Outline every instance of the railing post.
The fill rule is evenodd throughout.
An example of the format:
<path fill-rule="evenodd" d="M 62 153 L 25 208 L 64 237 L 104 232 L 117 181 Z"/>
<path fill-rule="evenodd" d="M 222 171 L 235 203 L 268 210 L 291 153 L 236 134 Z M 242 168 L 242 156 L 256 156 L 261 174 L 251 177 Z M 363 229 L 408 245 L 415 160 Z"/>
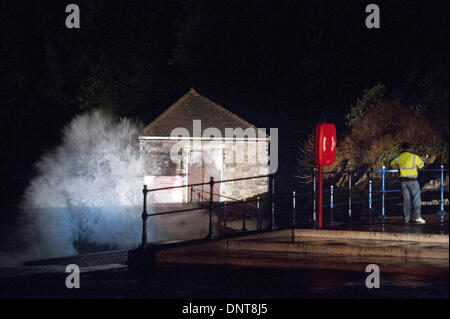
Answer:
<path fill-rule="evenodd" d="M 226 203 L 227 204 L 225 200 L 224 205 L 224 226 L 226 229 L 227 225 L 227 207 Z"/>
<path fill-rule="evenodd" d="M 214 183 L 214 179 L 211 175 L 209 184 L 210 186 L 210 190 L 209 209 L 209 230 L 208 237 L 211 241 L 212 237 L 213 227 L 213 191 Z"/>
<path fill-rule="evenodd" d="M 313 224 L 316 225 L 316 207 L 317 189 L 317 179 L 316 168 L 314 168 L 313 171 Z"/>
<path fill-rule="evenodd" d="M 148 192 L 147 185 L 144 185 L 143 190 L 143 211 L 141 216 L 142 218 L 142 235 L 141 248 L 144 249 L 147 242 L 147 231 L 146 222 L 148 217 L 147 210 L 147 194 Z"/>
<path fill-rule="evenodd" d="M 444 167 L 445 166 L 441 165 L 440 172 L 440 209 L 438 213 L 440 216 L 440 223 L 443 224 L 444 220 L 444 216 L 446 212 L 445 213 L 444 206 L 444 192 L 445 188 L 444 173 Z"/>
<path fill-rule="evenodd" d="M 322 228 L 323 224 L 323 167 L 322 165 L 318 165 L 318 191 L 319 189 L 318 196 L 318 209 L 317 224 L 318 228 Z"/>
<path fill-rule="evenodd" d="M 292 196 L 292 208 L 293 206 L 292 215 L 292 227 L 295 228 L 296 226 L 296 193 L 297 192 L 293 191 Z"/>
<path fill-rule="evenodd" d="M 278 228 L 275 223 L 275 177 L 272 177 L 272 185 L 271 202 L 271 221 L 272 225 L 271 226 L 272 230 L 274 230 L 278 229 Z"/>
<path fill-rule="evenodd" d="M 246 216 L 244 212 L 243 217 L 243 223 L 241 231 L 244 232 L 248 231 L 247 230 L 246 225 Z"/>
<path fill-rule="evenodd" d="M 350 221 L 352 217 L 352 171 L 350 171 L 349 174 L 349 193 L 348 206 L 349 204 L 348 211 L 348 217 Z"/>
<path fill-rule="evenodd" d="M 382 169 L 381 193 L 382 197 L 381 206 L 382 204 L 381 211 L 381 218 L 385 219 L 385 175 L 386 173 L 385 166 L 383 166 Z"/>
<path fill-rule="evenodd" d="M 333 225 L 333 219 L 334 203 L 334 188 L 332 184 L 330 187 L 330 225 Z"/>
<path fill-rule="evenodd" d="M 226 227 L 226 203 L 224 203 L 224 227 Z M 222 201 L 222 195 L 220 194 L 216 195 L 218 196 L 218 200 L 220 204 Z"/>
<path fill-rule="evenodd" d="M 190 190 L 190 202 L 193 202 L 193 188 L 191 185 Z"/>
<path fill-rule="evenodd" d="M 244 232 L 248 231 L 247 230 L 246 225 L 246 220 L 245 207 L 244 207 L 243 222 L 241 231 Z M 244 206 L 245 204 L 246 200 L 244 197 Z"/>
<path fill-rule="evenodd" d="M 257 205 L 256 209 L 257 219 L 257 229 L 260 230 L 261 230 L 262 226 L 262 220 L 260 212 L 260 198 L 258 195 L 257 200 Z"/>
<path fill-rule="evenodd" d="M 372 210 L 372 205 L 373 201 L 372 196 L 372 180 L 369 180 L 369 210 L 370 216 L 371 218 Z"/>

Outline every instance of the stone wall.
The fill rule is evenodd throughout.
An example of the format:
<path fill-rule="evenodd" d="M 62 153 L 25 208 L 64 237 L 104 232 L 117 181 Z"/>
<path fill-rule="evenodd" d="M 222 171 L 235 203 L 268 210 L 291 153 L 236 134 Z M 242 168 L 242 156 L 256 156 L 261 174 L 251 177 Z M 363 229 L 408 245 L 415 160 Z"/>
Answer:
<path fill-rule="evenodd" d="M 269 170 L 267 163 L 268 155 L 268 142 L 254 142 L 256 141 L 242 142 L 204 141 L 197 145 L 205 152 L 212 152 L 209 150 L 222 150 L 221 177 L 222 180 L 250 177 L 268 174 Z M 140 154 L 145 157 L 145 175 L 160 176 L 184 176 L 184 184 L 188 184 L 186 161 L 190 152 L 194 146 L 190 141 L 183 141 L 183 142 L 163 140 L 140 140 Z M 258 195 L 263 193 L 268 192 L 268 178 L 260 178 L 256 179 L 224 183 L 215 187 L 215 192 L 219 192 L 230 199 L 243 199 Z M 175 163 L 171 160 L 170 155 L 171 149 L 177 142 L 178 154 L 182 159 L 180 163 Z M 204 176 L 204 182 L 209 182 L 209 176 Z M 261 157 L 265 162 L 260 162 Z M 207 163 L 203 165 L 212 165 Z"/>
<path fill-rule="evenodd" d="M 269 174 L 269 169 L 267 164 L 268 154 L 268 142 L 259 142 L 260 151 L 258 148 L 258 142 L 251 141 L 244 144 L 245 156 L 243 163 L 240 159 L 236 158 L 236 154 L 242 154 L 242 151 L 237 144 L 229 145 L 225 150 L 225 160 L 223 168 L 223 179 L 233 179 L 247 177 L 251 177 Z M 237 199 L 244 199 L 268 192 L 268 177 L 248 180 L 225 183 L 222 187 L 222 194 Z M 227 160 L 227 156 L 234 156 L 234 161 Z M 259 162 L 261 157 L 263 162 Z"/>
<path fill-rule="evenodd" d="M 171 160 L 170 156 L 170 152 L 171 148 L 175 145 L 176 141 L 152 140 L 140 140 L 140 155 L 144 157 L 145 161 L 144 167 L 145 175 L 160 176 L 167 176 L 184 175 L 183 163 L 175 163 Z"/>

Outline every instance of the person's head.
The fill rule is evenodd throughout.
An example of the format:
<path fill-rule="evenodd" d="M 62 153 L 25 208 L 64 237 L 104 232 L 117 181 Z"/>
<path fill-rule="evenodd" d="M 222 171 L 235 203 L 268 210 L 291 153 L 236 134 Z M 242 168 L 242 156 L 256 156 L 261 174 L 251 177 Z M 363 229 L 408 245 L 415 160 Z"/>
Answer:
<path fill-rule="evenodd" d="M 403 144 L 402 142 L 400 146 L 401 150 L 401 151 L 406 152 L 411 150 L 411 144 L 407 142 L 403 142 Z"/>

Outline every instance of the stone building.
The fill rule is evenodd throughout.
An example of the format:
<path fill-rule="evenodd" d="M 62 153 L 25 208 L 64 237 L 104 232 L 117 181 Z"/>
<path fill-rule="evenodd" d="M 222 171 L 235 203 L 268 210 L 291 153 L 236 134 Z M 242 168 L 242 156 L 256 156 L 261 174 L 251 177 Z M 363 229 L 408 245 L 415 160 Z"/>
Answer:
<path fill-rule="evenodd" d="M 181 185 L 208 182 L 212 176 L 215 181 L 265 175 L 269 173 L 268 157 L 269 147 L 269 137 L 266 132 L 257 128 L 243 119 L 191 89 L 150 124 L 145 127 L 139 139 L 141 156 L 145 156 L 145 181 L 149 188 Z M 214 184 L 214 200 L 226 201 L 243 199 L 268 192 L 268 177 L 256 179 Z M 153 199 L 157 202 L 170 202 L 179 203 L 191 201 L 196 194 L 189 187 L 162 192 Z M 209 184 L 197 188 L 197 199 L 209 198 Z"/>

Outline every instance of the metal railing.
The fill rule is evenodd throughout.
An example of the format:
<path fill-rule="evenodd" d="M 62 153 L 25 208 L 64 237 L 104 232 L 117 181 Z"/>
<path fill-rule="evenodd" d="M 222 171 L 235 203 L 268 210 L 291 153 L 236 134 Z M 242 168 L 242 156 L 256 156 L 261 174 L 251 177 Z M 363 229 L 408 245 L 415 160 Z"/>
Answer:
<path fill-rule="evenodd" d="M 158 188 L 148 189 L 146 184 L 144 185 L 143 192 L 143 211 L 141 216 L 142 218 L 142 234 L 141 247 L 145 247 L 147 240 L 147 221 L 148 217 L 165 215 L 183 213 L 195 211 L 202 209 L 207 208 L 209 212 L 209 222 L 207 238 L 211 240 L 213 236 L 213 209 L 221 207 L 246 203 L 256 202 L 257 216 L 260 216 L 259 212 L 260 208 L 260 197 L 253 199 L 238 200 L 231 202 L 214 202 L 213 198 L 215 194 L 213 191 L 215 184 L 232 182 L 256 179 L 265 178 L 272 178 L 272 184 L 274 187 L 275 180 L 272 173 L 268 175 L 262 175 L 250 177 L 232 179 L 216 181 L 211 176 L 209 182 L 189 184 L 185 185 L 173 186 Z M 153 213 L 149 214 L 147 211 L 147 197 L 148 193 L 172 189 L 183 188 L 187 187 L 191 188 L 198 186 L 204 186 L 209 184 L 209 199 L 206 206 L 199 208 L 198 207 L 175 210 Z M 274 223 L 274 196 L 267 197 L 272 201 L 272 220 Z M 243 227 L 243 231 L 247 230 L 245 226 L 245 218 L 244 216 Z M 274 189 L 272 188 L 271 196 L 274 194 Z M 276 227 L 273 223 L 272 225 L 272 230 Z M 259 219 L 257 225 L 261 225 Z"/>
<path fill-rule="evenodd" d="M 385 204 L 387 200 L 392 200 L 402 198 L 400 197 L 387 197 L 387 193 L 400 193 L 401 189 L 387 189 L 386 185 L 400 182 L 398 178 L 392 183 L 387 180 L 387 173 L 398 173 L 398 169 L 392 170 L 388 170 L 384 167 L 380 170 L 375 170 L 368 173 L 368 195 L 367 199 L 353 200 L 354 190 L 353 176 L 356 170 L 350 170 L 345 173 L 348 175 L 348 186 L 338 188 L 331 184 L 328 189 L 323 190 L 323 195 L 329 195 L 329 204 L 322 206 L 329 208 L 330 217 L 330 221 L 329 225 L 333 225 L 333 220 L 334 208 L 338 206 L 347 206 L 348 209 L 346 218 L 350 221 L 352 218 L 352 209 L 354 205 L 367 203 L 371 217 L 374 209 L 373 203 L 377 202 L 381 202 L 381 213 L 380 218 L 386 219 Z M 439 213 L 442 225 L 446 212 L 443 205 L 445 205 L 444 192 L 449 189 L 445 189 L 444 174 L 449 170 L 442 165 L 440 168 L 432 169 L 420 169 L 419 172 L 440 172 L 439 178 L 440 182 L 439 188 L 431 189 L 421 190 L 422 193 L 440 191 L 439 208 Z M 312 210 L 312 221 L 314 226 L 317 226 L 316 204 L 317 200 L 317 174 L 315 169 L 313 172 L 313 188 L 312 195 L 313 199 Z M 291 219 L 293 228 L 297 225 L 296 198 L 303 195 L 312 194 L 309 192 L 300 194 L 292 191 L 292 217 Z M 374 190 L 373 179 L 373 173 L 381 173 L 380 190 Z M 347 194 L 347 200 L 342 202 L 335 202 L 336 191 Z M 373 198 L 375 194 L 380 194 L 381 198 L 377 199 Z M 336 174 L 333 172 L 323 173 L 326 174 Z M 361 191 L 357 193 L 361 196 Z"/>
<path fill-rule="evenodd" d="M 291 206 L 291 212 L 288 217 L 290 227 L 298 227 L 298 210 L 311 202 L 312 208 L 311 215 L 308 215 L 308 223 L 312 222 L 313 226 L 317 226 L 316 204 L 317 200 L 317 176 L 314 171 L 313 178 L 313 190 L 301 193 L 294 191 L 290 194 L 278 194 L 279 201 L 275 201 L 275 178 L 273 174 L 217 181 L 211 177 L 209 182 L 149 189 L 144 185 L 143 193 L 144 197 L 142 217 L 143 222 L 142 235 L 142 247 L 147 243 L 147 237 L 146 224 L 148 217 L 189 212 L 207 208 L 209 213 L 208 239 L 213 239 L 213 210 L 222 208 L 224 212 L 224 226 L 227 227 L 227 210 L 236 205 L 253 205 L 257 221 L 257 231 L 262 229 L 262 214 L 261 202 L 268 202 L 267 206 L 270 216 L 270 229 L 275 230 L 279 228 L 276 222 L 277 218 L 281 218 L 290 209 L 285 209 Z M 331 184 L 328 189 L 323 190 L 323 195 L 329 195 L 329 203 L 323 208 L 329 208 L 330 216 L 329 225 L 333 225 L 334 209 L 339 206 L 348 206 L 346 217 L 350 222 L 352 218 L 352 206 L 359 204 L 367 205 L 371 217 L 375 202 L 381 202 L 381 218 L 386 219 L 385 206 L 385 201 L 397 199 L 401 197 L 385 197 L 389 193 L 400 193 L 400 189 L 386 189 L 386 185 L 390 184 L 387 180 L 387 173 L 398 173 L 398 170 L 386 170 L 384 166 L 382 169 L 369 172 L 368 191 L 367 196 L 358 191 L 358 195 L 364 195 L 363 199 L 354 200 L 353 195 L 355 191 L 352 176 L 355 171 L 347 171 L 348 177 L 348 187 L 335 187 Z M 198 207 L 153 213 L 147 213 L 147 193 L 152 192 L 189 187 L 195 195 L 194 202 L 205 205 Z M 227 197 L 230 201 L 222 201 L 214 202 L 214 196 L 225 198 L 226 196 L 213 191 L 215 184 L 255 179 L 260 178 L 269 178 L 269 196 L 240 200 Z M 440 188 L 426 190 L 427 192 L 440 191 L 439 212 L 442 224 L 445 214 L 444 205 L 445 201 L 444 196 L 445 189 L 444 174 L 448 169 L 443 166 L 438 169 L 421 169 L 420 172 L 440 172 Z M 375 191 L 371 174 L 381 174 L 380 189 Z M 336 196 L 338 192 L 347 196 L 347 200 L 340 202 L 335 202 Z M 246 224 L 247 216 L 244 212 L 242 231 L 247 231 Z M 196 187 L 209 185 L 209 191 L 199 190 L 195 191 Z M 277 204 L 279 212 L 276 217 L 275 210 Z M 382 198 L 375 198 L 374 194 L 380 194 Z M 198 202 L 200 196 L 207 201 Z M 299 206 L 298 199 L 303 199 Z M 209 194 L 208 198 L 202 194 Z M 283 204 L 285 208 L 281 208 Z"/>
<path fill-rule="evenodd" d="M 386 189 L 386 173 L 398 173 L 398 169 L 387 170 L 384 165 L 381 170 L 376 170 L 372 173 L 381 173 L 381 187 L 380 191 L 381 195 L 381 217 L 385 219 L 385 197 L 386 193 L 402 192 L 398 189 Z M 427 190 L 430 191 L 440 191 L 440 209 L 437 213 L 439 214 L 441 219 L 442 224 L 445 213 L 444 206 L 444 194 L 445 188 L 444 173 L 449 170 L 442 165 L 439 169 L 420 169 L 419 172 L 440 172 L 440 185 L 438 189 Z M 372 195 L 372 188 L 371 181 L 368 182 L 370 183 L 369 190 L 369 197 L 371 201 Z M 369 206 L 371 207 L 371 202 L 369 202 Z"/>
<path fill-rule="evenodd" d="M 260 196 L 256 196 L 256 203 L 254 204 L 246 198 L 242 199 L 238 199 L 218 193 L 211 194 L 218 197 L 218 201 L 223 204 L 223 211 L 224 215 L 223 222 L 223 226 L 227 228 L 227 212 L 239 212 L 236 210 L 234 210 L 227 207 L 227 203 L 230 203 L 227 199 L 233 202 L 239 202 L 252 208 L 256 209 L 257 228 L 259 231 L 262 227 L 261 221 L 261 217 L 259 213 L 260 207 Z M 210 194 L 210 192 L 204 190 L 199 188 L 191 187 L 191 202 L 197 203 L 201 205 L 204 201 L 209 199 L 202 194 Z M 254 218 L 251 216 L 244 212 L 239 214 L 242 215 L 242 231 L 247 231 L 246 224 L 246 218 Z M 226 201 L 222 201 L 223 198 Z"/>
<path fill-rule="evenodd" d="M 206 197 L 202 195 L 204 194 L 210 194 L 210 192 L 200 189 L 193 187 L 191 187 L 191 202 L 195 202 L 200 203 L 203 201 L 199 201 L 199 197 L 201 199 L 209 199 Z M 231 201 L 237 201 L 242 200 L 228 196 L 218 193 L 214 193 L 211 195 L 219 197 L 218 198 L 220 203 L 221 201 L 222 203 L 222 199 L 227 199 Z M 255 205 L 249 202 L 249 206 L 256 207 Z M 247 198 L 242 199 L 244 200 Z"/>

